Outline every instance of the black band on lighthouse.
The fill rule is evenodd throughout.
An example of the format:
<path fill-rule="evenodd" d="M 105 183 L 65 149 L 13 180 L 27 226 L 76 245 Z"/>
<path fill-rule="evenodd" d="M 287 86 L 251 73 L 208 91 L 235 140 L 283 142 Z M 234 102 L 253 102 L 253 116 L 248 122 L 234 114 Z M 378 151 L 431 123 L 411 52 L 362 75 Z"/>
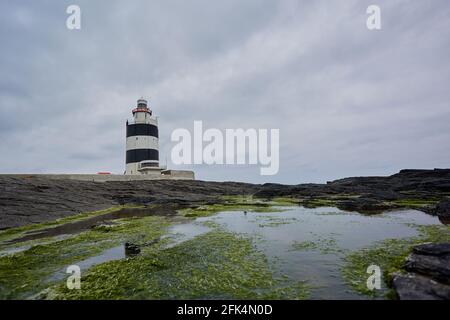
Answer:
<path fill-rule="evenodd" d="M 141 124 L 130 124 L 126 126 L 127 128 L 127 137 L 134 136 L 152 136 L 158 138 L 158 127 L 154 125 L 150 124 L 145 124 L 139 123 Z"/>
<path fill-rule="evenodd" d="M 154 149 L 134 149 L 130 150 L 126 150 L 126 163 L 133 163 L 140 162 L 146 160 L 153 160 L 158 161 L 159 159 L 159 151 Z"/>

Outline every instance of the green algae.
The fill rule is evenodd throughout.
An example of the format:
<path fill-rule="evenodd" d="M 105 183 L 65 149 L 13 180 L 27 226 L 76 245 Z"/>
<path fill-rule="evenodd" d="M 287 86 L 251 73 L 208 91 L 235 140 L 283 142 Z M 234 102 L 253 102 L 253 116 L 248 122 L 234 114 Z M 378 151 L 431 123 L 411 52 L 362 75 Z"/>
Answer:
<path fill-rule="evenodd" d="M 303 251 L 304 250 L 313 250 L 318 248 L 319 246 L 317 242 L 313 241 L 304 241 L 298 242 L 300 241 L 294 241 L 292 245 L 293 250 Z"/>
<path fill-rule="evenodd" d="M 209 222 L 208 226 L 215 230 L 172 247 L 165 247 L 161 244 L 144 249 L 141 255 L 131 258 L 107 262 L 93 267 L 83 273 L 81 290 L 68 290 L 63 282 L 53 282 L 46 280 L 54 273 L 71 264 L 99 254 L 105 250 L 128 241 L 135 243 L 145 243 L 167 234 L 167 228 L 176 220 L 155 216 L 115 220 L 116 224 L 112 226 L 99 226 L 67 239 L 44 239 L 28 242 L 32 245 L 30 249 L 4 257 L 0 257 L 0 299 L 28 298 L 39 292 L 41 298 L 54 299 L 212 299 L 216 298 L 233 299 L 304 299 L 309 297 L 309 286 L 303 282 L 292 282 L 287 279 L 274 277 L 274 272 L 263 254 L 255 249 L 251 239 L 219 229 L 217 224 Z M 349 254 L 343 272 L 344 279 L 358 292 L 374 297 L 381 297 L 388 293 L 388 285 L 391 273 L 400 269 L 413 244 L 429 241 L 443 241 L 446 229 L 416 226 L 421 233 L 417 239 L 386 240 L 375 247 Z M 287 209 L 276 207 L 288 203 L 298 206 L 297 199 L 287 200 L 283 198 L 272 199 L 268 202 L 248 197 L 227 197 L 223 203 L 181 210 L 178 219 L 210 216 L 222 211 L 277 212 Z M 52 222 L 0 233 L 0 239 L 10 240 L 21 236 L 30 230 L 37 231 L 46 228 L 83 219 L 121 209 L 122 206 L 92 213 L 88 213 Z M 324 254 L 331 253 L 341 253 L 333 239 L 321 238 L 312 241 L 293 243 L 293 250 L 317 250 Z M 378 293 L 366 289 L 367 267 L 370 263 L 380 265 L 384 273 L 385 289 Z M 276 215 L 264 215 L 263 226 L 274 227 L 291 222 L 285 219 L 277 219 Z M 316 199 L 324 206 L 332 206 L 327 199 Z"/>
<path fill-rule="evenodd" d="M 260 216 L 256 217 L 255 221 L 259 221 L 261 222 L 257 225 L 262 228 L 267 227 L 277 227 L 281 225 L 285 225 L 293 223 L 298 221 L 300 219 L 294 218 L 280 218 L 279 216 L 275 216 L 271 215 L 272 216 L 263 215 L 265 216 Z"/>
<path fill-rule="evenodd" d="M 352 215 L 359 214 L 359 213 L 343 211 L 331 211 L 327 212 L 322 212 L 316 213 L 316 215 L 321 216 L 335 216 Z"/>
<path fill-rule="evenodd" d="M 37 241 L 28 250 L 0 257 L 0 299 L 20 299 L 29 297 L 49 286 L 52 274 L 67 266 L 96 255 L 105 250 L 129 241 L 136 243 L 141 243 L 157 239 L 167 232 L 168 220 L 158 216 L 149 216 L 143 218 L 135 219 L 131 218 L 118 220 L 119 224 L 112 229 L 107 231 L 95 229 L 82 232 L 70 238 L 41 244 Z"/>
<path fill-rule="evenodd" d="M 351 200 L 359 197 L 362 195 L 350 194 L 341 194 L 337 195 L 332 195 L 323 197 L 311 198 L 303 198 L 297 199 L 297 204 L 307 208 L 330 207 L 337 207 L 340 201 L 347 200 Z M 421 198 L 422 197 L 413 198 L 414 194 L 410 194 L 411 198 L 400 199 L 389 201 L 382 202 L 387 206 L 394 208 L 399 208 L 416 209 L 420 210 L 428 207 L 432 208 L 442 199 L 437 197 L 433 197 Z"/>
<path fill-rule="evenodd" d="M 280 212 L 286 209 L 284 209 L 270 204 L 264 203 L 231 203 L 227 204 L 216 204 L 200 206 L 196 208 L 191 208 L 183 209 L 179 211 L 182 216 L 190 218 L 205 217 L 211 216 L 217 213 L 222 212 L 248 211 L 249 212 Z"/>
<path fill-rule="evenodd" d="M 415 245 L 430 242 L 434 243 L 450 241 L 450 227 L 441 225 L 430 225 L 428 226 L 415 226 L 419 232 L 419 235 L 415 237 L 399 239 L 387 239 L 378 243 L 371 247 L 362 249 L 348 254 L 345 258 L 345 264 L 342 270 L 342 274 L 345 281 L 356 291 L 370 297 L 381 297 L 390 298 L 394 297 L 392 290 L 390 287 L 393 272 L 401 272 L 406 258 L 410 253 Z M 383 284 L 381 290 L 372 290 L 368 289 L 366 283 L 369 276 L 366 269 L 371 265 L 376 265 L 381 268 Z"/>
<path fill-rule="evenodd" d="M 303 241 L 294 241 L 292 244 L 292 251 L 309 251 L 314 250 L 318 251 L 322 254 L 338 254 L 343 253 L 346 251 L 339 247 L 337 243 L 336 239 L 329 237 L 319 237 L 315 240 Z"/>
<path fill-rule="evenodd" d="M 107 209 L 82 213 L 62 218 L 56 220 L 50 221 L 13 228 L 8 229 L 0 231 L 0 250 L 8 246 L 2 243 L 14 240 L 32 232 L 36 232 L 70 223 L 81 221 L 96 216 L 103 215 L 115 212 L 125 208 L 143 208 L 143 206 L 129 205 L 121 205 L 119 206 L 115 206 Z"/>
<path fill-rule="evenodd" d="M 245 203 L 243 202 L 252 203 L 266 203 L 271 202 L 275 204 L 279 204 L 283 203 L 290 204 L 298 204 L 298 199 L 294 197 L 290 196 L 276 197 L 270 197 L 272 198 L 254 196 L 250 194 L 244 194 L 240 195 L 229 195 L 221 196 L 220 199 L 226 202 L 231 203 Z"/>
<path fill-rule="evenodd" d="M 291 197 L 276 197 L 269 200 L 272 205 L 283 206 L 299 206 L 300 203 L 299 199 Z"/>
<path fill-rule="evenodd" d="M 273 272 L 264 254 L 256 250 L 250 238 L 218 229 L 212 231 L 172 247 L 156 250 L 148 250 L 140 256 L 132 259 L 113 261 L 93 267 L 82 280 L 81 290 L 69 290 L 62 284 L 53 288 L 51 292 L 47 294 L 47 298 L 64 299 L 305 299 L 309 297 L 308 286 L 302 282 L 292 282 L 287 279 L 278 279 L 273 276 Z"/>
<path fill-rule="evenodd" d="M 141 254 L 135 257 L 103 263 L 88 269 L 82 279 L 82 290 L 71 291 L 66 288 L 65 282 L 51 277 L 68 266 L 97 255 L 124 242 L 145 243 L 160 238 L 167 233 L 168 227 L 193 212 L 206 216 L 222 211 L 242 210 L 264 212 L 275 212 L 281 209 L 269 204 L 258 201 L 239 203 L 229 200 L 228 204 L 204 206 L 191 211 L 184 209 L 182 216 L 174 219 L 158 216 L 120 219 L 114 220 L 114 225 L 101 225 L 63 239 L 56 237 L 43 238 L 24 242 L 19 245 L 30 245 L 27 249 L 0 257 L 0 299 L 46 298 L 51 299 L 128 299 L 195 298 L 278 299 L 306 299 L 309 295 L 309 287 L 304 283 L 275 278 L 272 270 L 263 254 L 255 249 L 250 239 L 220 230 L 217 224 L 209 224 L 213 231 L 172 247 L 166 247 L 168 241 L 143 249 Z M 100 211 L 87 213 L 53 222 L 18 228 L 2 235 L 4 240 L 15 239 L 29 233 L 47 228 L 85 219 L 96 215 L 109 213 L 121 209 L 122 206 Z"/>
<path fill-rule="evenodd" d="M 350 194 L 342 193 L 344 194 L 339 194 L 307 198 L 297 197 L 298 198 L 288 196 L 284 197 L 264 198 L 257 198 L 250 195 L 234 196 L 225 196 L 221 198 L 225 201 L 225 205 L 239 205 L 237 204 L 250 205 L 265 204 L 273 206 L 302 206 L 306 208 L 333 207 L 337 207 L 340 201 L 351 200 L 360 197 L 360 194 Z M 427 207 L 434 207 L 443 198 L 434 196 L 426 197 L 415 196 L 414 192 L 409 194 L 407 194 L 408 198 L 389 201 L 383 203 L 394 208 L 423 209 Z"/>
<path fill-rule="evenodd" d="M 439 202 L 439 199 L 434 198 L 428 199 L 414 198 L 411 198 L 407 199 L 402 199 L 391 201 L 390 203 L 401 207 L 413 209 L 421 209 L 425 207 L 434 206 Z"/>
<path fill-rule="evenodd" d="M 299 199 L 297 198 L 285 196 L 286 197 L 273 197 L 271 198 L 255 197 L 251 195 L 240 195 L 236 196 L 222 196 L 221 198 L 225 204 L 232 205 L 252 205 L 275 206 L 279 206 L 286 207 L 299 206 Z"/>

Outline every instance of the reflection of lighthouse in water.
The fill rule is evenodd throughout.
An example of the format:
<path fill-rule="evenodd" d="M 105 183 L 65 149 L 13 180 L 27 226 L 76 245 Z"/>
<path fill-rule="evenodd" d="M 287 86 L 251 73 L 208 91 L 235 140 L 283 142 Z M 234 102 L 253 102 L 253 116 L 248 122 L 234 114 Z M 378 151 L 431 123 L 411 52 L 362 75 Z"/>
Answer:
<path fill-rule="evenodd" d="M 158 173 L 162 170 L 159 166 L 159 152 L 158 129 L 158 123 L 156 118 L 152 116 L 152 112 L 148 107 L 147 101 L 141 98 L 137 102 L 137 107 L 132 110 L 133 116 L 133 122 L 129 123 L 127 120 L 126 129 L 126 169 L 125 174 L 129 175 Z"/>

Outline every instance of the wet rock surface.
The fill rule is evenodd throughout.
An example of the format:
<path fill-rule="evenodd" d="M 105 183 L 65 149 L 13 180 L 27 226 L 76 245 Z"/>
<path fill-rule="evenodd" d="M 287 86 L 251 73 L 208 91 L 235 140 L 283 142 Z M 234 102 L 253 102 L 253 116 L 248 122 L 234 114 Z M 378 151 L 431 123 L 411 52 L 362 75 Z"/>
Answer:
<path fill-rule="evenodd" d="M 125 245 L 125 252 L 126 256 L 132 257 L 137 255 L 140 254 L 141 250 L 141 249 L 137 244 L 126 242 Z"/>
<path fill-rule="evenodd" d="M 350 200 L 342 201 L 337 201 L 337 207 L 342 210 L 350 211 L 354 211 L 368 213 L 379 213 L 386 210 L 393 208 L 393 206 L 385 204 L 383 201 L 369 198 L 359 198 Z"/>
<path fill-rule="evenodd" d="M 393 279 L 393 285 L 400 299 L 409 300 L 421 299 L 436 300 L 450 300 L 450 243 L 440 243 L 438 244 L 425 244 L 414 247 L 412 254 L 407 259 L 405 265 L 405 270 L 409 273 L 403 274 L 396 274 Z"/>
<path fill-rule="evenodd" d="M 51 227 L 35 232 L 31 231 L 27 232 L 22 236 L 6 243 L 11 244 L 32 240 L 41 239 L 47 237 L 51 237 L 63 235 L 74 234 L 90 229 L 107 232 L 118 225 L 114 220 L 126 218 L 135 218 L 148 216 L 152 215 L 169 216 L 176 214 L 176 210 L 183 207 L 171 204 L 167 204 L 163 206 L 155 205 L 151 207 L 137 208 L 123 208 L 119 210 L 105 214 L 95 216 L 71 223 L 66 223 L 55 227 Z"/>
<path fill-rule="evenodd" d="M 450 169 L 436 169 L 434 170 L 403 170 L 391 176 L 383 177 L 356 177 L 337 180 L 322 184 L 283 185 L 270 183 L 262 185 L 232 182 L 217 182 L 169 180 L 114 182 L 99 182 L 68 180 L 55 180 L 34 175 L 23 177 L 0 176 L 0 229 L 4 229 L 52 220 L 83 212 L 99 210 L 122 204 L 131 204 L 148 205 L 155 204 L 185 207 L 223 202 L 222 196 L 251 195 L 264 198 L 283 197 L 297 198 L 300 202 L 308 198 L 317 199 L 329 199 L 344 195 L 351 195 L 351 198 L 337 200 L 335 205 L 343 209 L 370 213 L 403 206 L 389 202 L 410 198 L 443 200 L 450 195 Z M 437 212 L 434 205 L 418 209 L 431 213 Z M 445 202 L 438 212 L 448 212 Z"/>
<path fill-rule="evenodd" d="M 412 273 L 407 274 L 399 274 L 394 277 L 393 282 L 395 288 L 398 296 L 402 300 L 450 300 L 450 286 L 442 284 L 431 279 L 431 278 Z"/>
<path fill-rule="evenodd" d="M 144 243 L 136 244 L 138 243 L 126 242 L 124 245 L 126 257 L 132 257 L 136 256 L 140 254 L 143 248 L 152 246 L 158 243 L 161 239 L 162 238 L 158 238 Z"/>
<path fill-rule="evenodd" d="M 430 244 L 424 244 L 416 246 L 413 249 L 413 253 L 417 255 L 436 256 L 440 257 L 441 256 L 446 256 L 450 255 L 450 243 L 442 243 L 434 244 L 428 243 Z"/>
<path fill-rule="evenodd" d="M 47 221 L 51 221 L 79 213 L 106 209 L 114 206 L 126 204 L 133 205 L 146 205 L 161 204 L 180 207 L 193 206 L 200 204 L 220 202 L 220 197 L 226 195 L 251 194 L 257 190 L 257 185 L 229 182 L 220 183 L 216 182 L 163 180 L 155 181 L 107 182 L 99 182 L 68 180 L 56 180 L 34 176 L 27 178 L 15 178 L 0 175 L 0 229 L 15 227 Z M 174 212 L 169 209 L 167 213 Z M 165 208 L 160 206 L 161 210 Z"/>
<path fill-rule="evenodd" d="M 444 199 L 446 200 L 442 200 L 436 207 L 436 211 L 435 211 L 440 220 L 444 223 L 450 223 L 450 200 L 448 199 Z"/>

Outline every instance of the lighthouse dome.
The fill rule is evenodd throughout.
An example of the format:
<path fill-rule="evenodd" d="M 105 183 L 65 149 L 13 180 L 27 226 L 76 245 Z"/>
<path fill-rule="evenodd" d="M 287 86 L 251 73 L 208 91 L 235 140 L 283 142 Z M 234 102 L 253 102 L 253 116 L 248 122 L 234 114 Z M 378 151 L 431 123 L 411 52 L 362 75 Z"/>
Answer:
<path fill-rule="evenodd" d="M 143 108 L 147 107 L 148 103 L 148 101 L 142 98 L 140 99 L 138 99 L 137 102 L 137 107 L 139 108 Z"/>

